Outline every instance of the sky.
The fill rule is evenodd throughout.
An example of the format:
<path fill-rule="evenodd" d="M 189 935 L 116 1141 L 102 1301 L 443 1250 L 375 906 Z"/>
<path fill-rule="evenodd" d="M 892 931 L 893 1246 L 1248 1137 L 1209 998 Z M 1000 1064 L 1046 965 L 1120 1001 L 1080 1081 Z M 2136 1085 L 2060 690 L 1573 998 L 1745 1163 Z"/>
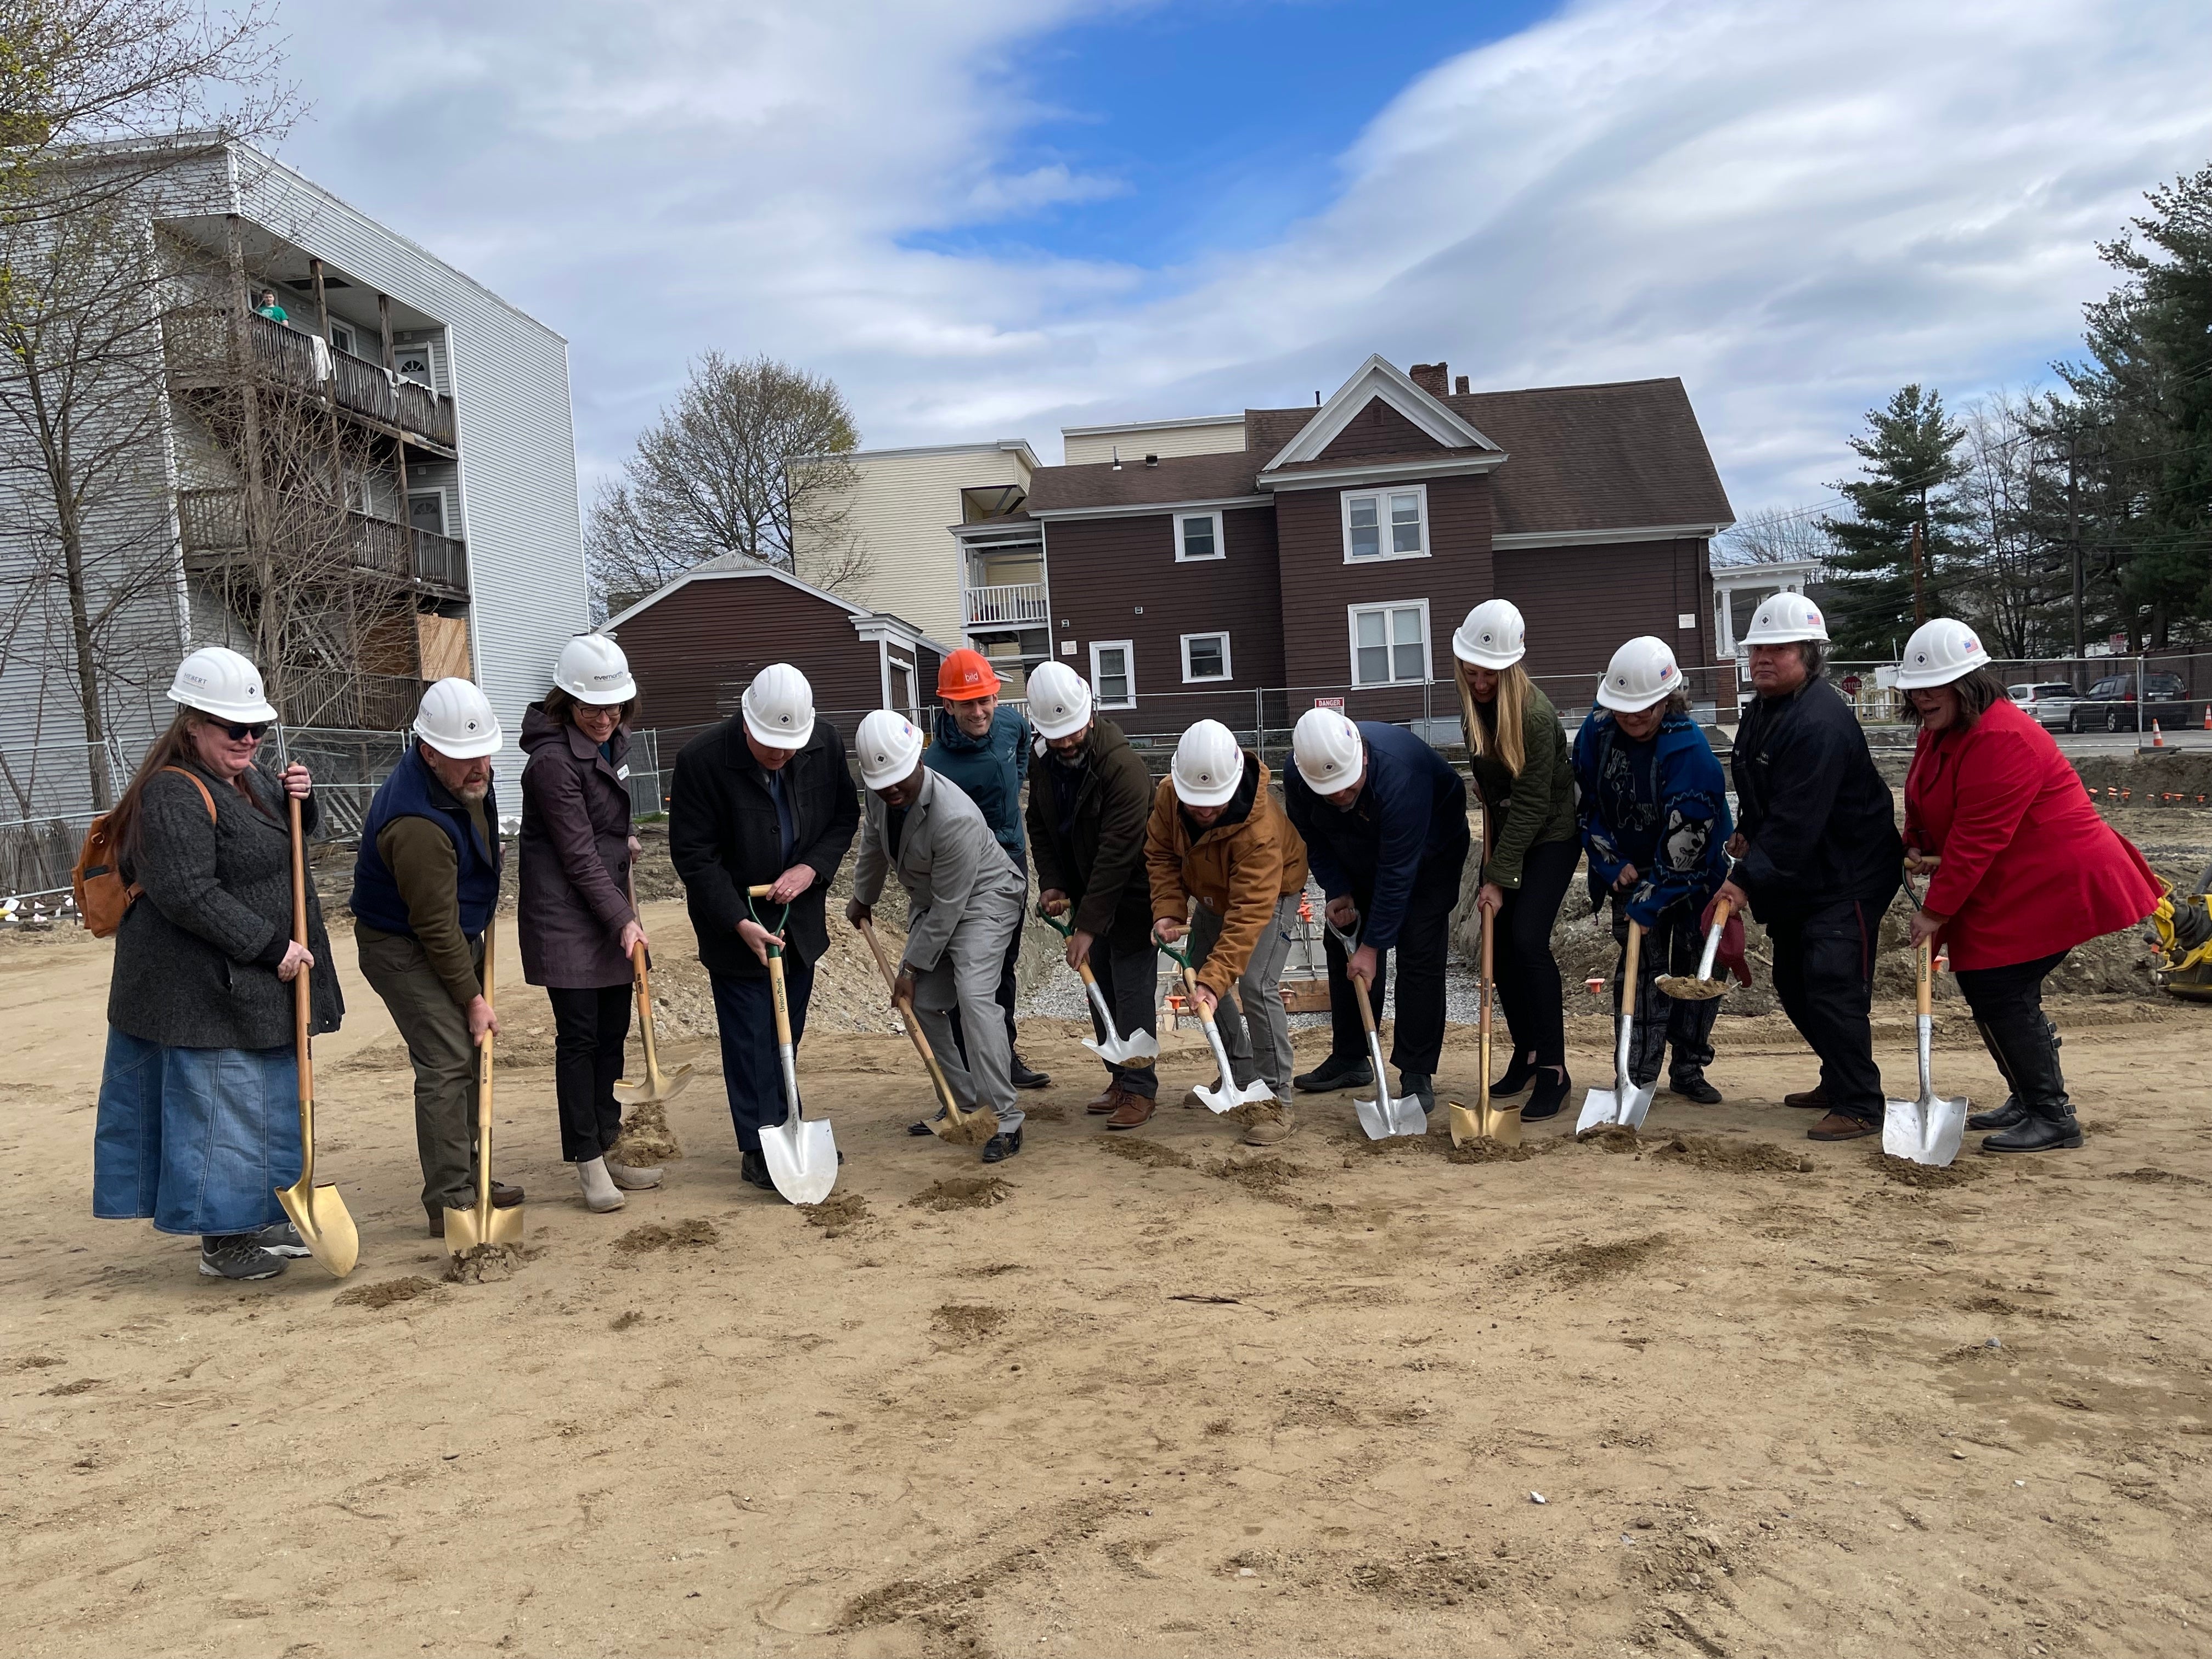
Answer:
<path fill-rule="evenodd" d="M 1685 381 L 1737 513 L 1825 499 L 1866 411 L 1911 380 L 1938 386 L 1948 402 L 2039 382 L 2077 348 L 2081 306 L 2111 286 L 2097 252 L 2158 183 L 2212 162 L 2212 8 L 2201 1 L 1589 0 L 1562 4 L 1334 0 L 367 0 L 344 7 L 287 0 L 291 70 L 313 110 L 280 148 L 290 162 L 565 335 L 586 497 L 707 350 L 772 356 L 836 380 L 872 448 L 1021 435 L 1054 462 L 1060 427 L 1312 402 L 1376 351 L 1399 365 L 1443 359 L 1480 389 L 1672 375 Z"/>

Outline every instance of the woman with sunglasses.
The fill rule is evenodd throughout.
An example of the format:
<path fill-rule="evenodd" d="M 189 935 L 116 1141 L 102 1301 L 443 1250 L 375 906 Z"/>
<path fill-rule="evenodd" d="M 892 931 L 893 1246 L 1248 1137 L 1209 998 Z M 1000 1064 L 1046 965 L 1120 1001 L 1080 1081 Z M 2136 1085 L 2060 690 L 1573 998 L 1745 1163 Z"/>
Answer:
<path fill-rule="evenodd" d="M 311 1034 L 337 1030 L 343 1006 L 313 882 L 307 890 L 307 945 L 294 942 L 289 796 L 301 801 L 303 833 L 315 826 L 317 810 L 307 768 L 294 763 L 276 778 L 253 763 L 275 714 L 253 665 L 233 650 L 208 647 L 185 659 L 167 695 L 179 713 L 148 753 L 108 819 L 124 876 L 137 891 L 118 931 L 95 1139 L 94 1212 L 104 1218 L 151 1218 L 157 1231 L 200 1237 L 200 1273 L 230 1279 L 265 1279 L 307 1253 L 274 1194 L 301 1176 L 293 980 L 311 968 Z"/>
<path fill-rule="evenodd" d="M 523 770 L 518 932 L 526 981 L 546 988 L 556 1022 L 556 1089 L 564 1160 L 577 1169 L 584 1202 L 596 1212 L 623 1208 L 623 1192 L 659 1186 L 661 1170 L 624 1164 L 608 1157 L 621 1133 L 621 1110 L 612 1091 L 623 1072 L 634 975 L 633 949 L 647 942 L 629 895 L 634 854 L 628 778 L 629 721 L 638 706 L 637 688 L 618 644 L 604 635 L 585 633 L 568 641 L 556 664 L 553 690 L 525 713 L 520 743 L 529 757 Z"/>

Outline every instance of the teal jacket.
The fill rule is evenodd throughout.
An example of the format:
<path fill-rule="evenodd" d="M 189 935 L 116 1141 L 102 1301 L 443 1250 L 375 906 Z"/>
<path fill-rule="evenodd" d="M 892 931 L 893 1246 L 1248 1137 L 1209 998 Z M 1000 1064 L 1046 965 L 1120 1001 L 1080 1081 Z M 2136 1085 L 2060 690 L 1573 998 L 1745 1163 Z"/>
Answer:
<path fill-rule="evenodd" d="M 948 710 L 939 706 L 933 716 L 933 741 L 924 757 L 927 767 L 952 781 L 975 803 L 995 836 L 1018 868 L 1026 869 L 1021 797 L 1030 754 L 1029 722 L 1019 711 L 1002 702 L 985 738 L 972 738 L 962 732 Z"/>

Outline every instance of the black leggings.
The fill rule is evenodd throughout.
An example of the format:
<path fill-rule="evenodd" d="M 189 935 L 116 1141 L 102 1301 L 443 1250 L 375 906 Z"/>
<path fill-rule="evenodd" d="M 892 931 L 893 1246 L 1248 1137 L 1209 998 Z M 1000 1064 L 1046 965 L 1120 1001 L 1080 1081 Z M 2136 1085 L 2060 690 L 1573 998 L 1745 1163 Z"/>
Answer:
<path fill-rule="evenodd" d="M 556 1022 L 556 1086 L 564 1161 L 580 1163 L 599 1158 L 614 1146 L 621 1129 L 621 1111 L 612 1091 L 623 1072 L 633 989 L 628 981 L 619 986 L 594 988 L 547 988 Z"/>
<path fill-rule="evenodd" d="M 1516 1056 L 1534 1054 L 1535 1066 L 1565 1068 L 1564 999 L 1561 975 L 1552 949 L 1552 934 L 1563 900 L 1581 857 L 1580 842 L 1569 839 L 1540 843 L 1524 854 L 1520 889 L 1504 890 L 1504 902 L 1493 924 L 1493 972 L 1498 996 Z"/>
<path fill-rule="evenodd" d="M 1976 1020 L 2000 1029 L 2019 1019 L 2041 1020 L 2043 981 L 2067 957 L 2068 951 L 2045 957 L 1992 969 L 1955 970 L 1954 978 Z"/>

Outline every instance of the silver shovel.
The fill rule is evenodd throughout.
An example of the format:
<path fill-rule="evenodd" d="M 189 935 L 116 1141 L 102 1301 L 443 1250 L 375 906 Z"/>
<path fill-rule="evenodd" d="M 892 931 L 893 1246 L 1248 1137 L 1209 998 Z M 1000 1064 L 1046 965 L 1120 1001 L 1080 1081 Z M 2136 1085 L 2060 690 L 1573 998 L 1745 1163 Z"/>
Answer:
<path fill-rule="evenodd" d="M 1971 1102 L 1967 1097 L 1943 1097 L 1935 1095 L 1932 1081 L 1932 939 L 1923 939 L 1917 951 L 1916 1036 L 1920 1097 L 1913 1101 L 1887 1100 L 1883 1124 L 1882 1146 L 1885 1154 L 1933 1167 L 1948 1167 L 1960 1151 Z"/>
<path fill-rule="evenodd" d="M 1140 1031 L 1125 1038 L 1120 1034 L 1098 984 L 1086 960 L 1077 969 L 1105 1036 L 1103 1039 L 1084 1038 L 1081 1045 L 1111 1064 L 1126 1066 L 1152 1063 L 1160 1052 L 1156 1036 Z M 1073 924 L 1065 924 L 1039 908 L 1038 915 L 1065 939 L 1073 936 Z"/>
<path fill-rule="evenodd" d="M 1261 1078 L 1243 1086 L 1236 1085 L 1230 1059 L 1211 1014 L 1198 992 L 1198 981 L 1188 952 L 1157 940 L 1158 948 L 1179 965 L 1189 1002 L 1198 1015 L 1218 1072 L 1218 1086 L 1194 1085 L 1194 1091 L 1210 1111 L 1217 1115 L 1226 1114 L 1241 1104 L 1269 1102 L 1277 1098 L 1271 1086 Z"/>
<path fill-rule="evenodd" d="M 1620 987 L 1620 1011 L 1616 1018 L 1616 1075 L 1613 1089 L 1589 1091 L 1575 1129 L 1577 1135 L 1610 1123 L 1635 1128 L 1644 1122 L 1656 1092 L 1656 1083 L 1639 1087 L 1631 1080 L 1631 1057 L 1640 962 L 1640 945 L 1644 927 L 1630 921 L 1623 970 Z"/>
<path fill-rule="evenodd" d="M 762 1152 L 775 1190 L 793 1205 L 817 1205 L 830 1195 L 836 1178 L 840 1161 L 831 1127 L 827 1120 L 804 1121 L 795 1070 L 795 1047 L 791 1028 L 781 948 L 773 944 L 767 948 L 779 1058 L 787 1105 L 786 1121 L 761 1130 Z M 784 918 L 770 932 L 781 934 L 789 915 L 787 905 Z M 768 887 L 750 889 L 751 895 L 765 894 Z"/>
<path fill-rule="evenodd" d="M 1362 1128 L 1370 1139 L 1380 1140 L 1395 1135 L 1423 1136 L 1427 1133 L 1427 1117 L 1418 1096 L 1391 1097 L 1378 1028 L 1365 980 L 1348 975 L 1360 1013 L 1377 1092 L 1375 1099 L 1355 1099 L 1354 1107 Z M 1325 920 L 1324 924 L 1349 959 L 1358 948 L 1357 936 Z"/>

